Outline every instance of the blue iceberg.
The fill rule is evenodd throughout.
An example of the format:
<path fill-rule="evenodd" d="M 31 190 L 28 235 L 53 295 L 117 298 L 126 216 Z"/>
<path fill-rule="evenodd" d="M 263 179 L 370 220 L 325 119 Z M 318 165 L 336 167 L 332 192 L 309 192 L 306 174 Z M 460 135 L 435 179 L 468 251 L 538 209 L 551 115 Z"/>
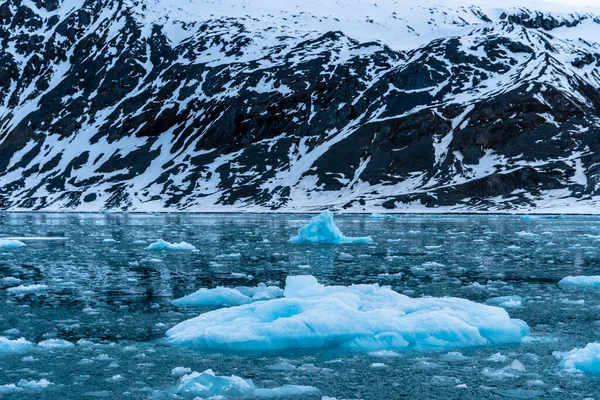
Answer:
<path fill-rule="evenodd" d="M 202 288 L 191 294 L 181 298 L 172 301 L 172 304 L 178 306 L 236 306 L 251 303 L 257 301 L 266 300 L 283 297 L 283 290 L 275 286 L 267 286 L 262 282 L 256 287 L 244 287 L 228 288 L 220 286 L 213 289 Z"/>
<path fill-rule="evenodd" d="M 564 357 L 559 366 L 569 372 L 582 373 L 588 375 L 596 376 L 600 375 L 600 343 L 591 343 L 582 349 L 575 349 L 562 355 Z"/>
<path fill-rule="evenodd" d="M 229 377 L 225 376 L 216 376 L 212 370 L 208 369 L 202 373 L 194 372 L 182 377 L 178 386 L 175 391 L 178 395 L 199 396 L 203 398 L 236 398 L 259 397 L 287 397 L 293 395 L 299 395 L 318 392 L 318 389 L 308 386 L 286 385 L 279 387 L 268 389 L 257 388 L 251 379 L 246 379 L 233 375 Z"/>
<path fill-rule="evenodd" d="M 319 215 L 312 218 L 310 223 L 298 230 L 298 235 L 290 239 L 289 242 L 294 243 L 316 243 L 335 244 L 360 243 L 364 244 L 373 242 L 372 237 L 348 237 L 343 234 L 336 225 L 333 218 L 333 214 L 329 211 L 324 211 Z"/>
<path fill-rule="evenodd" d="M 197 250 L 196 247 L 186 242 L 174 243 L 170 243 L 160 239 L 154 243 L 150 244 L 145 250 L 181 250 L 190 251 Z"/>
<path fill-rule="evenodd" d="M 5 337 L 0 337 L 0 354 L 5 353 L 13 353 L 26 351 L 31 350 L 36 345 L 28 341 L 23 338 L 20 338 L 15 340 L 11 340 Z"/>
<path fill-rule="evenodd" d="M 26 244 L 19 240 L 13 239 L 0 239 L 0 249 L 14 249 L 27 246 L 26 245 Z"/>
<path fill-rule="evenodd" d="M 166 333 L 169 343 L 199 349 L 236 350 L 278 350 L 296 348 L 330 348 L 339 347 L 364 351 L 393 350 L 446 349 L 497 344 L 519 343 L 530 332 L 526 322 L 511 318 L 504 309 L 457 298 L 411 298 L 393 291 L 389 286 L 370 285 L 334 286 L 323 286 L 312 276 L 288 276 L 283 298 L 256 302 L 239 306 L 212 311 L 178 324 Z"/>
<path fill-rule="evenodd" d="M 559 283 L 560 286 L 567 287 L 600 287 L 600 276 L 570 276 L 562 279 Z"/>

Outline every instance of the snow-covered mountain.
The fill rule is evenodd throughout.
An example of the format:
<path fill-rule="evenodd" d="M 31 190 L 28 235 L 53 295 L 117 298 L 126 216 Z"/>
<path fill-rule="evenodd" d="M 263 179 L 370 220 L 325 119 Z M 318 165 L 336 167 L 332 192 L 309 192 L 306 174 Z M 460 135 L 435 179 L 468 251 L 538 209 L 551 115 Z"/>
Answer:
<path fill-rule="evenodd" d="M 600 9 L 585 9 L 531 2 L 498 8 L 495 1 L 466 2 L 389 0 L 259 0 L 4 0 L 0 10 L 0 209 L 255 211 L 265 210 L 306 211 L 329 207 L 348 210 L 431 211 L 594 211 L 600 192 Z"/>

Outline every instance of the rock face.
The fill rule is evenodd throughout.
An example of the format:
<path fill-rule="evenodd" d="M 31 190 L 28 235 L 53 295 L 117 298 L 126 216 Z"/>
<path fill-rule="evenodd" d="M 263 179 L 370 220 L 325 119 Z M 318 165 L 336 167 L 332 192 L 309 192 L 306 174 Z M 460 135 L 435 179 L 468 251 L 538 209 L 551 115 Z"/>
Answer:
<path fill-rule="evenodd" d="M 482 5 L 462 6 L 428 0 L 412 6 L 408 1 L 331 0 L 326 6 L 312 0 L 273 1 L 205 0 L 0 0 L 0 209 L 147 210 L 314 210 L 326 207 L 349 210 L 480 211 L 593 211 L 600 194 L 600 10 L 496 7 Z"/>

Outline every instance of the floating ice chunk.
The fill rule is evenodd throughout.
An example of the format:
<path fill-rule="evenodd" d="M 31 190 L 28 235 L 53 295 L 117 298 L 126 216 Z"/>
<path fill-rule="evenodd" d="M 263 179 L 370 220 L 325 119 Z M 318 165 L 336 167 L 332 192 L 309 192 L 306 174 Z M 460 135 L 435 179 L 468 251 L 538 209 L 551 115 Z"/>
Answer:
<path fill-rule="evenodd" d="M 536 220 L 540 218 L 538 216 L 524 215 L 520 218 L 523 220 Z"/>
<path fill-rule="evenodd" d="M 600 375 L 600 343 L 591 343 L 582 349 L 574 349 L 567 353 L 562 353 L 563 360 L 559 363 L 560 367 L 570 372 L 578 372 L 583 374 L 596 376 Z"/>
<path fill-rule="evenodd" d="M 21 282 L 21 279 L 14 277 L 6 277 L 1 279 L 0 278 L 0 283 L 7 285 L 12 285 L 17 284 Z"/>
<path fill-rule="evenodd" d="M 25 389 L 32 390 L 42 390 L 53 384 L 44 378 L 41 379 L 37 381 L 35 380 L 29 380 L 22 379 L 18 382 L 18 386 Z"/>
<path fill-rule="evenodd" d="M 392 358 L 402 356 L 398 353 L 393 351 L 387 350 L 382 350 L 378 351 L 370 352 L 368 353 L 370 356 L 377 357 Z"/>
<path fill-rule="evenodd" d="M 496 353 L 492 355 L 486 360 L 493 362 L 503 362 L 507 360 L 507 358 L 506 356 L 501 354 L 502 353 Z"/>
<path fill-rule="evenodd" d="M 449 352 L 449 353 L 442 355 L 440 358 L 442 361 L 453 362 L 463 361 L 467 359 L 462 353 L 458 352 Z"/>
<path fill-rule="evenodd" d="M 239 273 L 233 272 L 230 276 L 235 279 L 246 279 L 251 280 L 254 278 L 253 275 L 251 275 L 243 273 Z"/>
<path fill-rule="evenodd" d="M 352 261 L 354 258 L 354 256 L 348 253 L 342 252 L 338 255 L 338 260 L 343 261 Z"/>
<path fill-rule="evenodd" d="M 327 243 L 332 244 L 355 243 L 371 243 L 374 241 L 369 237 L 348 237 L 343 234 L 336 225 L 333 218 L 333 214 L 329 211 L 324 211 L 319 215 L 312 218 L 310 223 L 298 230 L 298 235 L 290 239 L 289 242 L 296 243 Z"/>
<path fill-rule="evenodd" d="M 49 339 L 38 343 L 38 347 L 40 347 L 44 349 L 52 349 L 67 348 L 72 347 L 75 345 L 74 344 L 66 340 L 62 339 Z"/>
<path fill-rule="evenodd" d="M 171 370 L 171 375 L 178 377 L 180 377 L 191 373 L 192 372 L 191 368 L 187 367 L 176 367 Z"/>
<path fill-rule="evenodd" d="M 312 276 L 289 276 L 287 280 L 283 298 L 212 311 L 180 323 L 165 333 L 171 343 L 198 349 L 245 350 L 270 350 L 296 348 L 342 347 L 369 351 L 443 348 L 455 348 L 493 344 L 519 343 L 529 332 L 529 327 L 522 321 L 510 318 L 504 309 L 455 298 L 424 298 L 412 299 L 380 285 L 324 286 Z"/>
<path fill-rule="evenodd" d="M 505 308 L 518 308 L 522 307 L 523 302 L 523 298 L 520 296 L 503 296 L 491 298 L 486 301 L 487 304 L 492 305 L 499 306 Z"/>
<path fill-rule="evenodd" d="M 600 287 L 600 276 L 569 276 L 562 279 L 559 283 L 560 286 L 567 287 Z"/>
<path fill-rule="evenodd" d="M 277 371 L 291 371 L 296 370 L 296 367 L 292 364 L 288 362 L 284 361 L 279 363 L 268 366 L 267 367 L 268 370 Z"/>
<path fill-rule="evenodd" d="M 24 389 L 15 385 L 16 384 L 6 384 L 4 385 L 0 385 L 0 395 L 7 394 L 12 394 L 24 391 Z"/>
<path fill-rule="evenodd" d="M 181 250 L 190 251 L 197 250 L 195 246 L 183 241 L 179 243 L 170 243 L 160 239 L 159 240 L 149 245 L 145 250 Z"/>
<path fill-rule="evenodd" d="M 191 294 L 181 298 L 172 301 L 172 304 L 178 306 L 235 306 L 250 303 L 256 301 L 267 300 L 277 298 L 283 296 L 283 290 L 275 286 L 268 286 L 261 282 L 257 287 L 239 287 L 233 288 L 219 287 L 211 289 L 202 288 Z"/>
<path fill-rule="evenodd" d="M 270 389 L 261 389 L 256 387 L 252 380 L 247 380 L 235 375 L 229 377 L 223 376 L 216 376 L 212 370 L 208 369 L 202 373 L 194 372 L 182 377 L 179 385 L 175 390 L 177 394 L 182 394 L 194 396 L 200 396 L 204 398 L 215 396 L 222 396 L 226 398 L 245 397 L 283 397 L 318 392 L 316 388 L 308 386 L 287 385 Z"/>
<path fill-rule="evenodd" d="M 0 353 L 13 353 L 26 351 L 32 349 L 34 346 L 34 344 L 28 341 L 23 338 L 20 338 L 15 340 L 11 340 L 5 337 L 0 337 Z"/>
<path fill-rule="evenodd" d="M 382 363 L 372 363 L 370 366 L 370 368 L 376 369 L 381 368 L 386 368 L 387 366 L 386 364 Z"/>
<path fill-rule="evenodd" d="M 583 305 L 585 304 L 585 300 L 581 299 L 582 300 L 574 300 L 566 299 L 562 299 L 561 302 L 562 304 L 575 305 Z"/>
<path fill-rule="evenodd" d="M 11 239 L 0 239 L 0 249 L 14 249 L 26 246 L 26 244 L 19 240 Z"/>
<path fill-rule="evenodd" d="M 16 287 L 12 287 L 7 289 L 7 292 L 13 294 L 20 294 L 31 293 L 42 292 L 48 290 L 48 286 L 44 284 L 35 284 L 33 285 L 21 285 Z"/>

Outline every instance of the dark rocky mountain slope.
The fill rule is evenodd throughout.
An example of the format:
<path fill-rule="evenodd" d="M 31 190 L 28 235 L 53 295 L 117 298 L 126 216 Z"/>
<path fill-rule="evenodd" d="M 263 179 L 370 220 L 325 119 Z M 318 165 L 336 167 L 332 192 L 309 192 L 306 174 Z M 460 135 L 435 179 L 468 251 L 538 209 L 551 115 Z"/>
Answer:
<path fill-rule="evenodd" d="M 350 211 L 519 211 L 594 212 L 600 193 L 600 14 L 591 10 L 478 6 L 438 5 L 431 0 L 412 6 L 405 0 L 371 3 L 364 0 L 333 1 L 322 7 L 313 0 L 286 3 L 221 0 L 136 1 L 130 0 L 0 0 L 0 209 L 71 210 L 307 211 L 328 207 Z"/>

